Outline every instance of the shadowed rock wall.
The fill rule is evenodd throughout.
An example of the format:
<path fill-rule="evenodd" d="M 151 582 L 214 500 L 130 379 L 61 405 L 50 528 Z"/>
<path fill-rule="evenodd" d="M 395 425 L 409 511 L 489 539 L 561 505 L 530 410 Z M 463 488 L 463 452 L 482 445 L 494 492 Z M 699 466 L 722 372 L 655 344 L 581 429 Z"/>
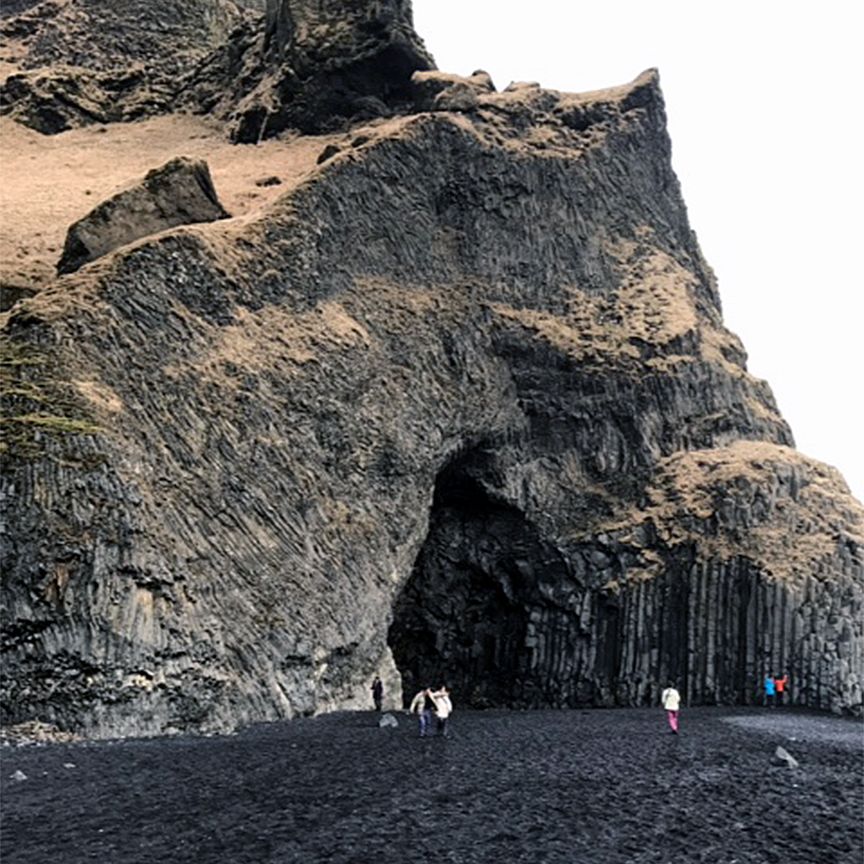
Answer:
<path fill-rule="evenodd" d="M 8 418 L 2 491 L 9 520 L 3 549 L 4 709 L 7 722 L 37 717 L 98 735 L 209 728 L 368 704 L 368 683 L 376 671 L 398 698 L 397 664 L 409 685 L 447 675 L 460 702 L 507 704 L 632 704 L 648 700 L 671 674 L 691 702 L 749 701 L 763 671 L 788 671 L 797 704 L 857 711 L 861 702 L 862 510 L 835 472 L 798 455 L 766 384 L 749 376 L 740 342 L 722 326 L 716 286 L 695 242 L 671 167 L 662 100 L 653 74 L 627 87 L 576 97 L 530 88 L 474 93 L 459 112 L 440 110 L 369 126 L 258 219 L 181 228 L 100 260 L 13 309 L 6 320 L 3 351 Z"/>
<path fill-rule="evenodd" d="M 412 72 L 434 68 L 434 62 L 414 30 L 410 0 L 355 0 L 328 5 L 309 0 L 268 0 L 263 30 L 253 25 L 237 31 L 221 50 L 216 50 L 183 84 L 180 96 L 190 110 L 212 110 L 230 119 L 232 140 L 248 144 L 292 128 L 310 135 L 341 128 L 352 122 L 413 111 Z"/>
<path fill-rule="evenodd" d="M 826 562 L 796 560 L 798 543 L 811 543 L 814 536 L 790 541 L 808 515 L 826 507 L 823 529 L 855 515 L 834 510 L 831 473 L 799 461 L 791 452 L 758 443 L 744 442 L 685 459 L 687 472 L 694 468 L 708 519 L 696 517 L 691 503 L 666 511 L 676 533 L 673 543 L 658 534 L 658 514 L 650 505 L 620 534 L 620 528 L 573 543 L 567 551 L 549 541 L 524 512 L 504 498 L 494 479 L 497 471 L 486 449 L 459 459 L 439 475 L 427 539 L 396 606 L 389 638 L 407 693 L 446 680 L 469 706 L 507 705 L 527 707 L 656 704 L 667 679 L 678 682 L 691 701 L 703 704 L 749 704 L 760 700 L 760 682 L 766 673 L 787 673 L 795 684 L 791 696 L 797 704 L 826 705 L 832 701 L 825 688 L 825 671 L 835 668 L 845 700 L 854 705 L 859 697 L 857 629 L 848 616 L 861 614 L 861 595 L 852 583 L 831 597 L 832 572 L 856 569 L 855 547 L 840 547 Z M 717 557 L 705 562 L 705 547 L 683 527 L 695 525 Z M 687 484 L 676 463 L 670 488 L 677 492 Z M 723 516 L 711 511 L 711 500 L 722 501 Z M 639 569 L 648 559 L 659 578 Z M 712 484 L 710 474 L 719 469 L 727 476 Z"/>

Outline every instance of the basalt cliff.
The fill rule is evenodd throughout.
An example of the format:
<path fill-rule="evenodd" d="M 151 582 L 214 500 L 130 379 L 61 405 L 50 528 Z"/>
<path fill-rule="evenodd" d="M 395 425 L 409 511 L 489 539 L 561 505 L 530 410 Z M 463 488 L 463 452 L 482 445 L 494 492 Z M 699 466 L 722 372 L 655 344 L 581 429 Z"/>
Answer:
<path fill-rule="evenodd" d="M 797 452 L 767 384 L 748 374 L 743 346 L 723 325 L 717 287 L 692 232 L 674 173 L 658 76 L 651 70 L 625 86 L 575 96 L 521 83 L 498 93 L 485 73 L 462 77 L 438 72 L 412 28 L 408 2 L 348 2 L 329 20 L 314 2 L 270 3 L 264 15 L 234 8 L 238 26 L 203 47 L 169 97 L 142 103 L 137 84 L 123 92 L 148 116 L 209 111 L 224 135 L 249 160 L 266 146 L 303 154 L 302 169 L 257 209 L 135 237 L 13 303 L 3 317 L 2 712 L 6 724 L 37 719 L 92 736 L 228 729 L 241 723 L 368 705 L 371 678 L 379 673 L 392 703 L 422 685 L 446 680 L 460 706 L 654 705 L 667 679 L 676 681 L 689 704 L 753 703 L 765 673 L 786 671 L 796 705 L 860 712 L 864 663 L 864 512 L 836 471 Z M 7 119 L 41 129 L 48 104 L 65 129 L 138 117 L 117 97 L 108 118 L 61 99 L 50 76 L 25 70 L 6 79 Z M 99 90 L 117 71 L 84 66 L 63 73 Z M 7 33 L 45 14 L 43 3 L 3 23 Z M 152 63 L 135 80 L 171 75 Z"/>

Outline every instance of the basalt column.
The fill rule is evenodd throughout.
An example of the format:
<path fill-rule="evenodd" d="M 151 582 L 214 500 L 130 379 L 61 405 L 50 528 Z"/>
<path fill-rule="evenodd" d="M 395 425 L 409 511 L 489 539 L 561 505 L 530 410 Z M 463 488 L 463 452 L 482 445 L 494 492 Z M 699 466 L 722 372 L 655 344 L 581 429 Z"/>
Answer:
<path fill-rule="evenodd" d="M 792 683 L 788 701 L 830 708 L 837 696 L 821 685 L 824 665 L 838 655 L 842 664 L 852 668 L 852 630 L 837 628 L 837 648 L 812 650 L 813 633 L 828 632 L 839 613 L 821 603 L 813 579 L 788 582 L 765 573 L 746 556 L 707 561 L 693 542 L 669 544 L 651 529 L 638 534 L 610 532 L 570 544 L 544 534 L 537 521 L 503 494 L 490 450 L 478 449 L 463 455 L 438 474 L 428 534 L 406 584 L 396 601 L 388 640 L 408 698 L 421 687 L 447 684 L 464 706 L 558 707 L 656 704 L 665 683 L 673 681 L 689 704 L 751 704 L 760 701 L 763 676 L 787 673 Z M 654 560 L 654 572 L 638 571 L 637 563 Z"/>

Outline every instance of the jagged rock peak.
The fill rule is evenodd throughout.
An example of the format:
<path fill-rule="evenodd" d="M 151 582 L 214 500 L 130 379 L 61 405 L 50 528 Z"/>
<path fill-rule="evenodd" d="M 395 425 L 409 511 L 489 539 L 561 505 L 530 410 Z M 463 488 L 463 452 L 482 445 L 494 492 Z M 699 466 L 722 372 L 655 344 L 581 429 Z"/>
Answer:
<path fill-rule="evenodd" d="M 434 68 L 434 62 L 413 28 L 411 4 L 406 0 L 355 0 L 326 4 L 309 0 L 268 0 L 263 38 L 250 40 L 239 33 L 191 85 L 192 105 L 217 101 L 234 120 L 233 137 L 240 142 L 252 142 L 291 127 L 307 133 L 330 131 L 349 122 L 410 111 L 412 107 L 411 73 Z"/>
<path fill-rule="evenodd" d="M 127 0 L 113 5 L 82 0 L 61 3 L 49 0 L 4 21 L 0 30 L 11 55 L 22 57 L 19 70 L 0 87 L 4 112 L 47 135 L 98 122 L 124 122 L 183 108 L 229 119 L 235 140 L 248 143 L 289 128 L 311 133 L 338 129 L 347 123 L 411 110 L 410 78 L 413 71 L 434 68 L 434 62 L 413 28 L 411 4 L 406 0 L 348 0 L 326 3 L 309 0 L 268 0 L 264 16 L 252 14 L 264 1 L 237 5 L 229 0 L 195 0 L 179 5 L 162 0 L 143 5 Z"/>
<path fill-rule="evenodd" d="M 314 69 L 328 59 L 340 64 L 348 59 L 377 54 L 384 45 L 391 45 L 404 54 L 408 63 L 432 64 L 431 60 L 413 26 L 413 18 L 410 0 L 344 0 L 338 3 L 323 3 L 318 0 L 267 0 L 266 15 L 266 45 L 281 56 L 290 55 L 301 73 L 305 68 Z"/>

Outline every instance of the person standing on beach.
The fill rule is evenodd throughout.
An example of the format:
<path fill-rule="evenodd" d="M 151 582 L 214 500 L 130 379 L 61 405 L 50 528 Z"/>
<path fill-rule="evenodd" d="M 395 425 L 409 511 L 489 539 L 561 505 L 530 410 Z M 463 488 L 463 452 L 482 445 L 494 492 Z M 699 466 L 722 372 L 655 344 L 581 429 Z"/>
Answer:
<path fill-rule="evenodd" d="M 435 714 L 437 722 L 437 729 L 439 736 L 448 737 L 448 720 L 452 712 L 453 708 L 448 689 L 444 685 L 438 690 L 431 694 L 435 707 Z"/>
<path fill-rule="evenodd" d="M 419 723 L 419 733 L 420 737 L 425 737 L 431 725 L 431 720 L 435 707 L 435 703 L 433 699 L 429 688 L 424 688 L 415 695 L 410 705 L 409 710 L 410 713 L 417 714 Z"/>
<path fill-rule="evenodd" d="M 780 677 L 774 677 L 775 695 L 775 701 L 777 705 L 782 705 L 784 701 L 784 694 L 788 681 L 788 677 L 785 673 Z"/>
<path fill-rule="evenodd" d="M 764 681 L 764 702 L 767 707 L 773 707 L 774 705 L 776 690 L 775 680 L 773 674 L 766 674 Z"/>
<path fill-rule="evenodd" d="M 662 691 L 661 698 L 661 703 L 667 714 L 667 719 L 671 730 L 671 734 L 678 734 L 678 721 L 680 705 L 680 694 L 672 682 L 669 682 L 666 688 Z"/>
<path fill-rule="evenodd" d="M 371 688 L 374 706 L 376 711 L 380 712 L 382 708 L 383 696 L 383 684 L 379 676 L 376 675 Z"/>

